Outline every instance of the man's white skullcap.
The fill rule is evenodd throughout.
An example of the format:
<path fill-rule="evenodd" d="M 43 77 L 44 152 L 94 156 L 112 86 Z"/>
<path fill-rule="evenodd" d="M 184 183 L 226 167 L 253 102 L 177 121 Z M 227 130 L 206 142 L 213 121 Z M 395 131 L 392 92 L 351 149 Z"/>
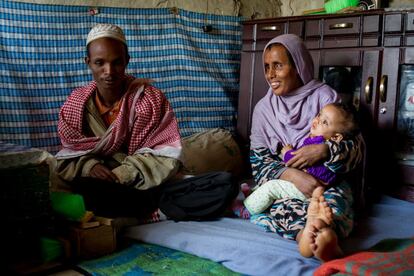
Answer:
<path fill-rule="evenodd" d="M 98 24 L 92 28 L 87 37 L 86 45 L 87 45 L 93 41 L 100 38 L 112 38 L 117 40 L 120 41 L 126 45 L 127 45 L 125 36 L 123 30 L 119 27 L 115 25 L 111 24 Z"/>

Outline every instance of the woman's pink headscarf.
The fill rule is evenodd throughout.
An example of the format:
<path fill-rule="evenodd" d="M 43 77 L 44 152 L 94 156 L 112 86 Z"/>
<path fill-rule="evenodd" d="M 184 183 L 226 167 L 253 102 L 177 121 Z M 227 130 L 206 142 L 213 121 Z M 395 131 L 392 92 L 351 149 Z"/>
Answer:
<path fill-rule="evenodd" d="M 335 91 L 327 85 L 317 80 L 313 80 L 314 70 L 312 58 L 302 41 L 298 36 L 291 34 L 285 34 L 274 38 L 266 45 L 263 54 L 271 44 L 278 43 L 282 44 L 292 56 L 297 71 L 304 85 L 284 96 L 278 96 L 274 95 L 270 87 L 268 93 L 256 104 L 253 114 L 251 136 L 251 149 L 263 147 L 269 148 L 272 153 L 276 155 L 278 147 L 288 144 L 290 144 L 296 147 L 302 144 L 304 139 L 309 135 L 311 121 L 318 113 L 321 108 L 327 104 L 339 101 L 339 97 Z"/>

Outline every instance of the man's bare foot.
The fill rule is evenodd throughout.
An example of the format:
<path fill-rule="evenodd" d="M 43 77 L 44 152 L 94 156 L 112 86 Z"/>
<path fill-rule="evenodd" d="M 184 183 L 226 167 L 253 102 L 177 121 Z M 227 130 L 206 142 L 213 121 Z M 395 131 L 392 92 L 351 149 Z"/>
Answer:
<path fill-rule="evenodd" d="M 314 256 L 324 262 L 332 260 L 343 256 L 343 252 L 339 246 L 337 236 L 333 229 L 329 227 L 326 227 L 319 230 L 313 238 L 309 248 L 312 250 Z"/>
<path fill-rule="evenodd" d="M 310 246 L 311 244 L 315 244 L 315 238 L 317 237 L 318 231 L 327 227 L 332 223 L 333 217 L 332 211 L 328 204 L 323 196 L 324 191 L 323 187 L 318 187 L 313 191 L 309 206 L 307 212 L 307 219 L 305 227 L 298 235 L 297 239 L 301 255 L 305 257 L 312 257 L 314 253 Z"/>

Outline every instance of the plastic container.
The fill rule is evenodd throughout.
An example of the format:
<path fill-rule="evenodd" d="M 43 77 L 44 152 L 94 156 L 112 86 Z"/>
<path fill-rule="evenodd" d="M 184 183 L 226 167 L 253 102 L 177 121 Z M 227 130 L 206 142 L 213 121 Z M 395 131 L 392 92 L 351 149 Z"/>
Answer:
<path fill-rule="evenodd" d="M 82 196 L 78 194 L 69 193 L 65 192 L 52 192 L 50 196 L 51 200 L 52 209 L 59 215 L 69 220 L 76 221 L 80 221 L 86 212 L 84 201 Z"/>
<path fill-rule="evenodd" d="M 62 257 L 64 253 L 64 251 L 63 246 L 59 240 L 52 238 L 45 237 L 41 237 L 40 240 L 40 250 L 41 258 L 43 262 L 50 262 L 58 259 Z"/>
<path fill-rule="evenodd" d="M 357 7 L 359 2 L 358 0 L 330 0 L 325 2 L 324 6 L 326 13 L 335 13 L 338 11 L 348 7 Z"/>

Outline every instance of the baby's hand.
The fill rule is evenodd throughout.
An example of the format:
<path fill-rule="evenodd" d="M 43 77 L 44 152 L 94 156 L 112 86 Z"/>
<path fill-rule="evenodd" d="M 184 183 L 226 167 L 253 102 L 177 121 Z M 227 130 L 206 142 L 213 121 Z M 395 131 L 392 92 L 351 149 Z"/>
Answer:
<path fill-rule="evenodd" d="M 288 144 L 284 146 L 283 147 L 281 151 L 281 152 L 283 155 L 283 157 L 286 153 L 288 151 L 293 149 L 293 146 L 290 144 Z"/>

